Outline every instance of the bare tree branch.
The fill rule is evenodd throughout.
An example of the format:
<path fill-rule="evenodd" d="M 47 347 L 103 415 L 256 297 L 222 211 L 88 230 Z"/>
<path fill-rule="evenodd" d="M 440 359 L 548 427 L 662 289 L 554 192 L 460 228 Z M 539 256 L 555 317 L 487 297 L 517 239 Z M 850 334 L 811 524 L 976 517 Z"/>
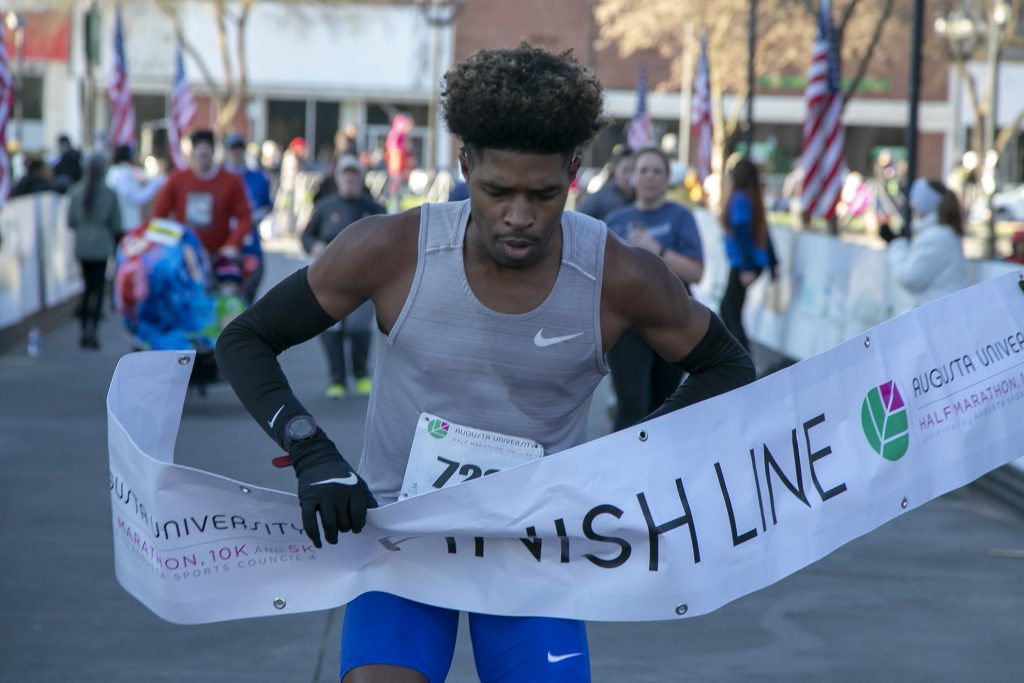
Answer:
<path fill-rule="evenodd" d="M 841 18 L 837 26 L 837 30 L 841 39 L 857 5 L 859 4 L 860 0 L 851 0 L 844 9 L 841 15 Z"/>
<path fill-rule="evenodd" d="M 241 11 L 239 16 L 236 21 L 237 40 L 236 47 L 236 60 L 239 78 L 239 93 L 241 97 L 246 97 L 248 93 L 248 73 L 246 55 L 246 38 L 247 34 L 246 29 L 248 18 L 253 4 L 253 0 L 243 0 Z"/>
<path fill-rule="evenodd" d="M 225 0 L 215 0 L 214 4 L 215 14 L 215 22 L 217 29 L 217 41 L 224 75 L 223 98 L 226 102 L 233 97 L 235 92 L 234 72 L 228 43 L 225 10 Z"/>
<path fill-rule="evenodd" d="M 172 0 L 157 0 L 157 5 L 171 21 L 175 36 L 185 53 L 189 55 L 197 66 L 204 81 L 211 94 L 216 97 L 219 90 L 219 86 L 199 52 L 191 42 L 185 37 L 180 18 Z"/>
<path fill-rule="evenodd" d="M 958 72 L 965 83 L 968 96 L 974 115 L 975 125 L 972 131 L 972 148 L 980 153 L 983 152 L 983 148 L 982 128 L 981 123 L 984 119 L 985 113 L 985 108 L 979 97 L 977 80 L 973 74 L 967 67 L 966 62 L 962 60 L 958 60 L 954 62 Z"/>
<path fill-rule="evenodd" d="M 866 51 L 858 65 L 855 73 L 843 95 L 843 105 L 844 109 L 857 90 L 866 73 L 872 57 L 879 42 L 884 28 L 893 10 L 895 0 L 885 0 L 881 20 L 877 22 L 868 44 Z M 851 7 L 856 3 L 851 3 Z"/>
<path fill-rule="evenodd" d="M 1010 124 L 1004 127 L 999 132 L 994 144 L 996 152 L 1001 155 L 1007 146 L 1018 134 L 1024 121 L 1024 107 L 1017 114 Z"/>

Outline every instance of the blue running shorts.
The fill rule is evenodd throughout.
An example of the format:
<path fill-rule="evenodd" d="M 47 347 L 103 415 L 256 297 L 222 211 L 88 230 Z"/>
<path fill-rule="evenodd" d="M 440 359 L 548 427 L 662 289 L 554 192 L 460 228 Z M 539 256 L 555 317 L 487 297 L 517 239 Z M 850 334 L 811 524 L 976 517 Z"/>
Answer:
<path fill-rule="evenodd" d="M 442 683 L 448 674 L 454 653 L 459 617 L 459 611 L 422 604 L 383 592 L 370 592 L 359 596 L 346 607 L 341 640 L 341 678 L 357 667 L 376 664 L 401 666 L 419 671 L 432 683 Z M 521 683 L 543 681 L 590 682 L 589 654 L 584 621 L 540 617 L 510 617 L 469 613 L 469 623 L 477 672 L 482 683 Z"/>

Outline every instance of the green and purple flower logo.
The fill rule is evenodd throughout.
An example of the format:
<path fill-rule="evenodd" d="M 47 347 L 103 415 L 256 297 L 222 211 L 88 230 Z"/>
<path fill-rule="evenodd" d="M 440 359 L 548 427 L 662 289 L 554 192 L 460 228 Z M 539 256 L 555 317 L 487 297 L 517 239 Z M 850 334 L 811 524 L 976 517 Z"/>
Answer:
<path fill-rule="evenodd" d="M 429 435 L 437 439 L 444 439 L 448 434 L 450 426 L 449 423 L 443 420 L 435 418 L 428 421 L 427 430 Z"/>
<path fill-rule="evenodd" d="M 895 461 L 901 458 L 907 452 L 909 445 L 909 431 L 907 411 L 904 401 L 894 381 L 891 380 L 868 392 L 863 402 L 861 414 L 863 430 L 868 442 L 876 453 L 888 460 Z"/>

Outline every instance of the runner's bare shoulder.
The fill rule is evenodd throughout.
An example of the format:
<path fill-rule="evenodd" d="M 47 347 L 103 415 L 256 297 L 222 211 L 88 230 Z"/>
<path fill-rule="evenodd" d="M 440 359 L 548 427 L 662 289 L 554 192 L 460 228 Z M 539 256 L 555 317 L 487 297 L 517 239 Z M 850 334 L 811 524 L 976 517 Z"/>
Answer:
<path fill-rule="evenodd" d="M 602 317 L 609 316 L 613 319 L 620 319 L 628 327 L 644 317 L 643 312 L 647 308 L 664 304 L 665 294 L 676 290 L 679 282 L 660 258 L 644 249 L 624 243 L 609 230 L 605 252 L 604 273 L 602 289 Z"/>
<path fill-rule="evenodd" d="M 369 216 L 352 224 L 333 240 L 324 252 L 311 266 L 308 275 L 310 284 L 324 308 L 331 314 L 348 309 L 349 301 L 353 297 L 359 300 L 374 299 L 384 296 L 398 283 L 410 281 L 415 271 L 419 230 L 420 212 L 418 207 L 398 214 Z"/>
<path fill-rule="evenodd" d="M 365 281 L 377 281 L 394 277 L 410 266 L 415 268 L 420 216 L 419 207 L 397 214 L 369 216 L 353 223 L 338 235 L 311 267 L 311 279 L 323 279 L 332 284 L 340 279 L 346 281 L 355 278 Z"/>

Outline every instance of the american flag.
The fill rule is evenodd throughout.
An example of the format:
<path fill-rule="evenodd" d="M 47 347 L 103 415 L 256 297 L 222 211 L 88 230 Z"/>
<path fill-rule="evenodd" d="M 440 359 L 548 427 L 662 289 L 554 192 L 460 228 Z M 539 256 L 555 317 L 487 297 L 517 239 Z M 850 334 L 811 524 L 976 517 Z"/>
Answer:
<path fill-rule="evenodd" d="M 699 179 L 702 183 L 711 172 L 712 140 L 712 130 L 710 86 L 707 39 L 706 33 L 701 39 L 701 51 L 694 84 L 693 100 L 691 118 L 691 135 L 696 140 L 697 158 L 697 171 Z"/>
<path fill-rule="evenodd" d="M 132 145 L 135 141 L 135 110 L 128 81 L 127 66 L 124 49 L 124 39 L 120 4 L 116 10 L 114 41 L 114 61 L 108 89 L 112 112 L 111 141 L 112 145 Z"/>
<path fill-rule="evenodd" d="M 167 131 L 169 149 L 174 166 L 178 169 L 186 168 L 186 162 L 183 155 L 180 142 L 183 134 L 194 118 L 196 111 L 196 105 L 194 97 L 185 75 L 183 52 L 179 42 L 176 53 L 175 73 L 170 105 L 170 113 Z"/>
<path fill-rule="evenodd" d="M 4 203 L 10 194 L 11 186 L 11 170 L 10 158 L 7 152 L 6 129 L 15 96 L 13 76 L 9 66 L 3 32 L 3 22 L 0 22 L 0 206 Z"/>
<path fill-rule="evenodd" d="M 636 113 L 628 125 L 627 130 L 627 144 L 633 151 L 649 146 L 653 143 L 653 132 L 652 123 L 647 110 L 646 101 L 647 89 L 646 85 L 647 77 L 646 65 L 641 65 L 636 85 L 637 99 Z"/>
<path fill-rule="evenodd" d="M 831 15 L 830 0 L 821 0 L 818 33 L 813 44 L 812 57 L 805 94 L 807 112 L 803 132 L 802 164 L 804 169 L 802 205 L 806 214 L 833 219 L 844 178 L 844 134 L 841 121 L 842 105 L 839 78 L 839 59 Z"/>

